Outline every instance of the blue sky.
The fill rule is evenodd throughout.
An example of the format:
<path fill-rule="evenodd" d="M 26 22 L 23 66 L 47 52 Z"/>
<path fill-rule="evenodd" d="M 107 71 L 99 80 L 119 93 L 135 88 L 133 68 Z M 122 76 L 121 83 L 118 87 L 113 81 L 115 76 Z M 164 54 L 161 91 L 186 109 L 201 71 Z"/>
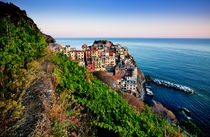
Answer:
<path fill-rule="evenodd" d="M 15 4 L 26 11 L 29 17 L 31 17 L 42 31 L 55 37 L 167 37 L 172 37 L 189 38 L 193 37 L 204 38 L 210 38 L 210 0 L 1 0 L 5 2 L 11 2 Z"/>

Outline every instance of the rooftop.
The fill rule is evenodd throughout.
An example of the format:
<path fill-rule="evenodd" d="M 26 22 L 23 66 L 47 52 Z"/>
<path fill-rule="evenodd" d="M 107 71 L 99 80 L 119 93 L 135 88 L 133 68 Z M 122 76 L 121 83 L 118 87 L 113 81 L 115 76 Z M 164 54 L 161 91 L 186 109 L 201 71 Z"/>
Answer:
<path fill-rule="evenodd" d="M 136 85 L 136 83 L 126 83 L 126 85 Z"/>
<path fill-rule="evenodd" d="M 127 81 L 136 81 L 136 78 L 134 77 L 129 77 L 128 76 Z"/>

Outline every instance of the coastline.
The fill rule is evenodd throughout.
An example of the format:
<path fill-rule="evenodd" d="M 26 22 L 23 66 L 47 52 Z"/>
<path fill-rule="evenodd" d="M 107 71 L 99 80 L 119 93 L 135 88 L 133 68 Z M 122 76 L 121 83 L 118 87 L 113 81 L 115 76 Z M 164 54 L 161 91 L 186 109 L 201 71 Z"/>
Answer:
<path fill-rule="evenodd" d="M 168 54 L 167 52 L 165 52 L 164 48 L 160 51 L 161 55 L 161 56 L 155 57 L 151 56 L 151 59 L 149 58 L 145 58 L 147 59 L 143 62 L 142 63 L 138 63 L 141 61 L 138 59 L 145 59 L 143 58 L 136 58 L 137 52 L 136 51 L 131 51 L 133 50 L 132 47 L 135 47 L 131 45 L 133 44 L 126 44 L 132 48 L 130 49 L 129 47 L 129 50 L 135 58 L 135 60 L 138 64 L 138 65 L 142 64 L 140 65 L 144 66 L 144 71 L 145 69 L 145 65 L 147 69 L 148 68 L 148 64 L 144 62 L 147 61 L 148 62 L 155 59 L 159 60 L 161 60 L 163 58 L 162 55 Z M 185 100 L 194 106 L 191 102 L 195 99 L 197 99 L 197 97 L 186 94 L 186 95 L 181 92 L 176 91 L 178 92 L 174 94 L 176 95 L 174 96 L 180 96 L 180 98 L 175 99 L 180 101 L 177 102 L 176 100 L 175 102 L 181 106 L 182 106 L 189 108 L 190 108 L 190 106 L 188 107 L 187 104 L 179 104 L 181 103 Z M 157 101 L 159 102 L 171 110 L 176 110 L 176 107 L 172 105 L 174 104 L 169 102 L 173 102 L 175 98 L 170 98 L 166 100 L 162 100 L 161 99 Z M 138 82 L 141 88 L 139 91 L 143 91 L 140 98 L 138 99 L 143 99 L 144 102 L 147 99 L 144 97 L 147 97 L 145 91 L 143 89 L 143 83 L 145 82 L 142 82 L 142 85 L 140 84 L 141 82 Z M 165 94 L 162 96 L 167 96 L 171 94 L 173 92 L 167 92 L 167 91 L 172 89 L 167 88 L 162 88 L 160 87 L 166 93 L 160 93 L 160 92 L 157 94 Z M 70 38 L 71 42 L 66 39 L 66 43 L 74 43 L 74 39 L 71 39 Z M 151 71 L 153 72 L 157 72 L 153 69 L 155 68 L 149 68 L 149 72 Z M 142 47 L 139 46 L 138 49 L 139 50 L 143 51 Z M 146 48 L 145 52 L 146 52 L 150 53 L 149 51 L 149 47 L 148 49 Z M 81 38 L 81 41 L 85 41 L 84 43 L 89 42 Z M 159 51 L 159 48 L 155 48 L 152 50 L 156 51 L 158 49 Z M 152 62 L 151 65 L 155 65 L 156 62 Z M 199 119 L 197 117 L 196 119 L 194 115 L 193 119 L 195 120 Z M 200 125 L 200 122 L 196 122 L 196 124 Z M 172 67 L 170 63 L 168 68 Z M 141 54 L 143 55 L 141 56 L 146 57 L 143 53 Z M 189 110 L 193 111 L 194 109 L 192 108 Z M 158 71 L 158 73 L 162 74 L 163 73 Z M 95 40 L 93 39 L 89 39 L 93 41 Z M 171 77 L 175 79 L 177 77 Z M 197 92 L 195 93 L 200 92 L 195 89 Z M 176 55 L 174 54 L 169 54 L 171 55 Z M 165 65 L 164 62 L 163 63 L 162 61 L 163 65 Z M 205 110 L 204 112 L 209 112 Z M 62 41 L 58 42 L 60 43 L 61 42 L 62 44 Z M 75 44 L 76 45 L 77 45 L 76 41 Z M 76 46 L 77 48 L 80 46 Z M 153 52 L 151 52 L 151 54 L 153 54 Z M 130 42 L 129 40 L 126 41 Z M 162 70 L 164 70 L 160 68 L 162 67 L 159 68 Z M 138 52 L 140 54 L 141 52 Z M 203 123 L 202 127 L 204 125 Z M 169 105 L 166 104 L 168 103 Z M 115 41 L 117 41 L 116 39 Z M 173 70 L 172 72 L 174 72 Z M 159 89 L 159 87 L 157 88 Z M 155 95 L 156 97 L 156 94 Z M 185 96 L 182 96 L 183 95 Z M 200 110 L 199 111 L 200 113 Z"/>
<path fill-rule="evenodd" d="M 208 25 L 207 17 L 208 2 L 169 2 L 149 2 L 122 2 L 116 3 L 111 1 L 99 2 L 70 2 L 44 3 L 39 1 L 22 3 L 11 1 L 0 1 L 1 42 L 2 56 L 0 77 L 1 99 L 1 113 L 0 132 L 1 136 L 129 136 L 167 136 L 171 137 L 194 136 L 202 137 L 210 135 L 209 125 L 210 103 L 210 75 L 209 71 L 210 63 L 210 37 L 206 36 Z M 48 27 L 48 32 L 61 38 L 58 45 L 55 39 L 41 30 L 40 25 Z M 29 15 L 26 10 L 30 9 L 31 17 L 39 15 L 38 25 Z M 44 16 L 39 13 L 40 5 L 44 6 L 43 10 L 48 13 Z M 50 20 L 50 15 L 54 15 L 54 21 L 48 24 L 45 17 Z M 149 12 L 149 16 L 144 19 L 143 14 Z M 140 13 L 143 18 L 131 15 Z M 98 10 L 97 6 L 107 6 Z M 61 25 L 57 20 L 64 21 Z M 51 7 L 57 7 L 54 11 Z M 176 16 L 171 12 L 177 12 Z M 87 38 L 79 38 L 80 35 Z M 51 50 L 60 53 L 52 53 Z M 156 22 L 156 27 L 152 21 Z M 139 28 L 140 24 L 144 28 Z M 177 20 L 180 16 L 184 17 Z M 125 20 L 126 16 L 130 19 Z M 71 36 L 70 40 L 67 36 Z"/>

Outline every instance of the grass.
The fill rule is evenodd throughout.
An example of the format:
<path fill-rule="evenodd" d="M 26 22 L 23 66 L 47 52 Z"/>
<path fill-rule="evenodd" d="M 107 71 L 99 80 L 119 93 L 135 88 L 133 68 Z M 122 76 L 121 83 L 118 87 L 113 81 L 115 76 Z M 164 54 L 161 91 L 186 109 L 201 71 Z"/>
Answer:
<path fill-rule="evenodd" d="M 27 69 L 21 69 L 19 74 L 15 76 L 14 75 L 15 79 L 13 81 L 12 86 L 17 87 L 17 90 L 12 92 L 7 92 L 6 97 L 1 97 L 0 100 L 0 115 L 1 119 L 0 124 L 0 135 L 3 136 L 4 136 L 7 130 L 6 129 L 15 123 L 22 115 L 25 107 L 22 104 L 22 98 L 26 91 L 34 80 L 41 74 L 40 68 L 41 70 L 41 61 L 39 60 L 35 60 L 27 64 Z"/>

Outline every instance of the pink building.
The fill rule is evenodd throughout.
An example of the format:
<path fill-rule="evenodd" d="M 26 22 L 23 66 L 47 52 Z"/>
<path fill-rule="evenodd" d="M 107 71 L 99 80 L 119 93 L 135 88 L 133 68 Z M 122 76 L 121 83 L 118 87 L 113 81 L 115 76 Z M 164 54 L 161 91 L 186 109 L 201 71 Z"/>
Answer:
<path fill-rule="evenodd" d="M 126 64 L 124 65 L 126 70 L 131 69 L 135 69 L 135 66 L 131 64 Z"/>
<path fill-rule="evenodd" d="M 132 77 L 127 77 L 126 84 L 126 91 L 131 91 L 131 93 L 135 93 L 137 89 L 136 80 L 136 78 Z"/>
<path fill-rule="evenodd" d="M 119 79 L 120 79 L 125 76 L 126 72 L 125 68 L 121 65 L 117 66 L 116 65 L 115 72 L 115 77 Z"/>
<path fill-rule="evenodd" d="M 86 67 L 90 73 L 91 72 L 92 72 L 96 70 L 97 64 L 97 63 L 94 57 L 90 57 L 92 58 L 88 58 L 88 60 L 86 62 Z"/>

